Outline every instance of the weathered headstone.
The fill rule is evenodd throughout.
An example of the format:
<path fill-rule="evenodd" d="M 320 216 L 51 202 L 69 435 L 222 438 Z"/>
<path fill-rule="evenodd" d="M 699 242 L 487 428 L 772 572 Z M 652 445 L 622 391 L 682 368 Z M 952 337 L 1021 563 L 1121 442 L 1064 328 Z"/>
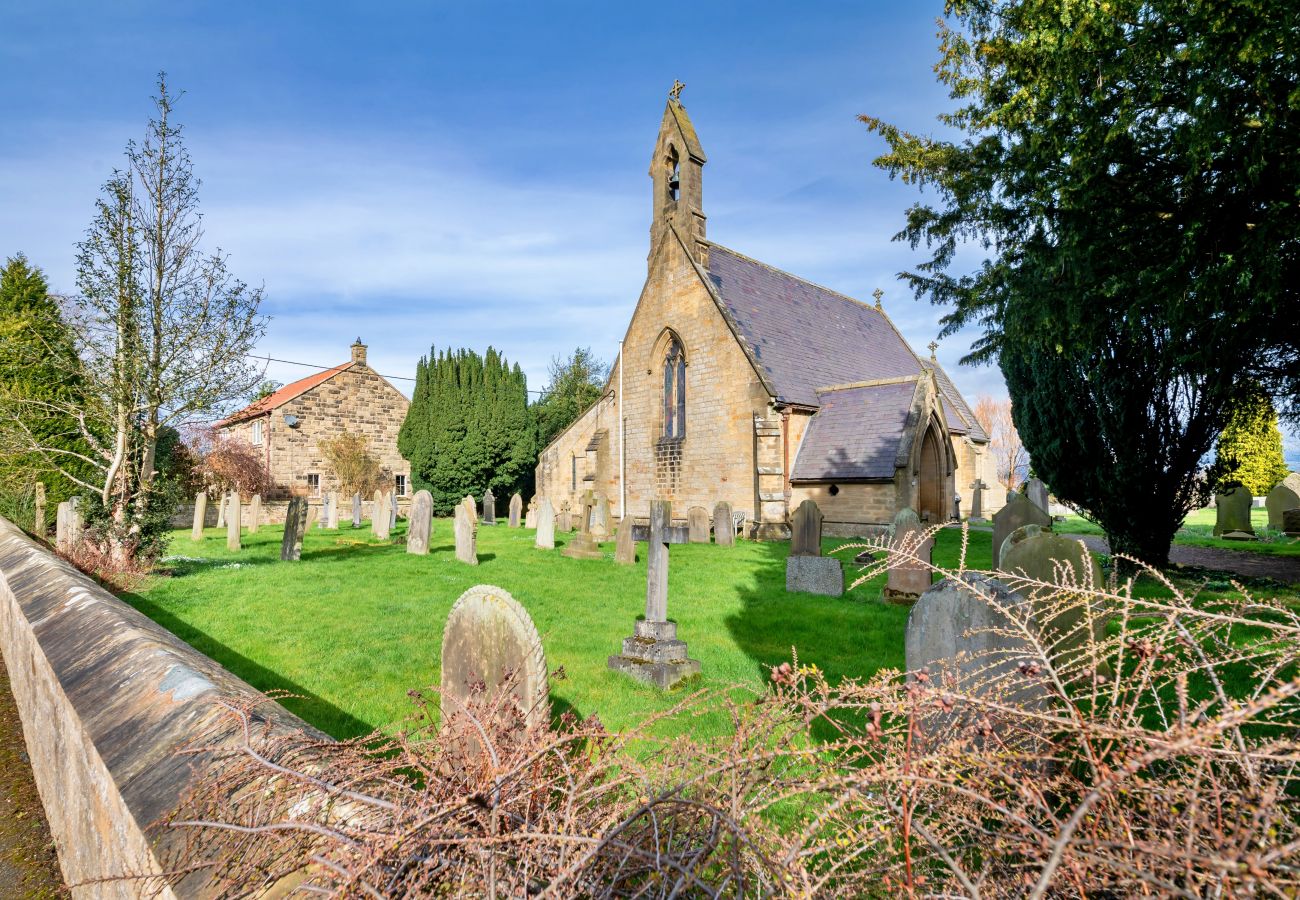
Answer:
<path fill-rule="evenodd" d="M 735 546 L 735 527 L 732 506 L 727 501 L 720 501 L 715 506 L 713 514 L 713 520 L 714 542 L 719 545 L 728 546 Z"/>
<path fill-rule="evenodd" d="M 200 491 L 195 496 L 193 525 L 192 526 L 191 539 L 196 542 L 201 541 L 204 536 L 204 531 L 207 503 L 207 496 L 206 492 Z"/>
<path fill-rule="evenodd" d="M 390 532 L 395 529 L 398 516 L 399 507 L 397 497 L 395 491 L 390 491 L 387 495 L 389 510 L 388 528 Z"/>
<path fill-rule="evenodd" d="M 598 543 L 607 540 L 610 534 L 610 509 L 608 499 L 603 494 L 595 496 L 595 502 L 590 515 L 590 530 L 593 540 Z"/>
<path fill-rule="evenodd" d="M 786 586 L 787 592 L 798 592 L 837 597 L 843 595 L 844 589 L 843 569 L 839 558 L 815 556 L 792 556 L 787 559 Z"/>
<path fill-rule="evenodd" d="M 566 557 L 578 559 L 598 559 L 602 558 L 601 550 L 593 538 L 591 530 L 591 512 L 595 505 L 589 491 L 585 496 L 579 520 L 580 524 L 580 531 L 568 543 L 563 552 Z"/>
<path fill-rule="evenodd" d="M 1049 504 L 1047 487 L 1043 481 L 1036 477 L 1032 477 L 1026 483 L 1026 487 L 1025 496 L 1037 507 L 1045 514 L 1049 514 Z"/>
<path fill-rule="evenodd" d="M 241 549 L 241 499 L 238 492 L 232 492 L 227 517 L 227 549 L 231 551 L 237 551 Z"/>
<path fill-rule="evenodd" d="M 987 487 L 982 480 L 977 478 L 972 486 L 972 502 L 970 516 L 971 521 L 983 520 L 983 492 Z"/>
<path fill-rule="evenodd" d="M 323 510 L 321 527 L 327 529 L 337 529 L 338 517 L 338 498 L 336 492 L 330 492 L 323 498 Z"/>
<path fill-rule="evenodd" d="M 1005 506 L 992 516 L 993 527 L 992 546 L 992 567 L 995 571 L 1000 568 L 1000 551 L 1003 543 L 1010 534 L 1018 528 L 1028 525 L 1037 525 L 1048 529 L 1052 524 L 1052 519 L 1046 512 L 1031 501 L 1026 495 L 1015 492 L 1009 492 Z"/>
<path fill-rule="evenodd" d="M 375 517 L 372 523 L 374 536 L 382 540 L 388 540 L 392 518 L 392 504 L 390 496 L 386 493 L 376 492 L 375 502 Z"/>
<path fill-rule="evenodd" d="M 77 497 L 61 503 L 56 507 L 56 546 L 60 551 L 69 552 L 80 543 L 83 526 L 83 521 Z"/>
<path fill-rule="evenodd" d="M 362 524 L 362 501 L 360 493 L 356 492 L 353 496 L 352 501 L 352 528 L 360 528 Z"/>
<path fill-rule="evenodd" d="M 1282 513 L 1282 523 L 1281 530 L 1288 535 L 1294 536 L 1300 534 L 1300 507 L 1286 510 Z"/>
<path fill-rule="evenodd" d="M 1078 538 L 1055 534 L 1039 526 L 1029 525 L 1016 530 L 1004 542 L 1000 552 L 1003 582 L 1020 599 L 1031 604 L 1036 624 L 1045 643 L 1063 650 L 1081 643 L 1091 634 L 1097 638 L 1103 637 L 1108 616 L 1106 609 L 1085 595 L 1069 591 L 1069 587 L 1076 586 L 1083 592 L 1101 588 L 1104 584 L 1100 566 Z M 1043 608 L 1049 595 L 1059 595 L 1053 603 L 1061 610 L 1051 615 Z M 1085 616 L 1085 607 L 1092 607 L 1091 617 Z M 1024 580 L 1045 584 L 1030 584 Z"/>
<path fill-rule="evenodd" d="M 465 507 L 471 521 L 477 526 L 478 520 L 478 512 L 477 505 L 472 495 L 466 495 L 461 502 Z"/>
<path fill-rule="evenodd" d="M 568 533 L 572 531 L 572 518 L 570 508 L 570 502 L 566 500 L 562 504 L 556 520 L 556 531 L 563 533 Z"/>
<path fill-rule="evenodd" d="M 618 524 L 616 532 L 616 542 L 615 563 L 630 565 L 636 563 L 636 544 L 632 517 L 625 516 Z"/>
<path fill-rule="evenodd" d="M 280 557 L 282 561 L 295 561 L 300 559 L 307 520 L 307 498 L 300 496 L 292 496 L 289 501 L 286 511 L 286 516 Z"/>
<path fill-rule="evenodd" d="M 895 603 L 913 603 L 930 587 L 932 570 L 927 564 L 931 562 L 934 541 L 933 536 L 921 537 L 926 533 L 915 511 L 905 506 L 894 518 L 890 545 L 897 550 L 906 549 L 909 558 L 898 562 L 888 570 L 887 583 L 882 595 L 885 600 Z"/>
<path fill-rule="evenodd" d="M 528 502 L 524 520 L 524 527 L 528 529 L 533 529 L 537 528 L 538 516 L 537 510 L 538 506 L 538 499 L 534 495 Z"/>
<path fill-rule="evenodd" d="M 791 517 L 791 557 L 808 556 L 821 557 L 821 543 L 823 515 L 815 502 L 810 497 L 802 502 Z"/>
<path fill-rule="evenodd" d="M 1288 509 L 1300 508 L 1300 473 L 1289 472 L 1283 480 L 1273 487 L 1266 497 L 1265 504 L 1268 514 L 1268 523 L 1270 527 L 1277 529 L 1283 529 L 1283 515 Z"/>
<path fill-rule="evenodd" d="M 687 523 L 689 542 L 694 543 L 710 543 L 710 526 L 708 512 L 704 507 L 695 506 L 690 508 L 687 513 Z"/>
<path fill-rule="evenodd" d="M 521 519 L 523 508 L 523 503 L 520 494 L 516 492 L 512 496 L 509 503 L 509 509 L 508 528 L 519 528 L 521 525 Z"/>
<path fill-rule="evenodd" d="M 1218 537 L 1230 532 L 1241 532 L 1254 536 L 1254 531 L 1251 521 L 1251 510 L 1253 498 L 1250 491 L 1240 486 L 1228 491 L 1216 494 L 1216 523 L 1213 530 L 1214 537 Z"/>
<path fill-rule="evenodd" d="M 33 532 L 38 539 L 45 539 L 47 530 L 46 523 L 46 509 L 47 505 L 45 484 L 38 481 L 35 486 L 35 493 L 33 527 Z"/>
<path fill-rule="evenodd" d="M 960 522 L 961 518 L 961 498 L 960 494 L 955 494 L 953 501 L 952 521 L 956 522 Z"/>
<path fill-rule="evenodd" d="M 224 528 L 226 520 L 229 498 L 228 492 L 223 492 L 219 498 L 218 513 L 216 528 Z"/>
<path fill-rule="evenodd" d="M 387 511 L 384 507 L 384 495 L 381 490 L 377 489 L 373 492 L 370 509 L 371 527 L 372 536 L 379 537 L 381 520 L 385 523 L 387 522 Z"/>
<path fill-rule="evenodd" d="M 463 593 L 450 610 L 444 630 L 441 652 L 441 717 L 446 724 L 469 707 L 493 707 L 499 690 L 508 690 L 513 698 L 513 711 L 527 727 L 546 727 L 550 720 L 547 665 L 539 635 L 530 617 L 506 590 L 487 585 L 478 585 Z"/>
<path fill-rule="evenodd" d="M 495 507 L 496 499 L 494 494 L 489 487 L 485 492 L 482 499 L 482 518 L 481 523 L 485 526 L 495 526 L 496 522 L 495 513 Z"/>
<path fill-rule="evenodd" d="M 688 658 L 686 643 L 677 639 L 676 624 L 667 619 L 669 544 L 677 533 L 668 527 L 671 520 L 671 502 L 654 499 L 651 504 L 645 617 L 635 623 L 633 635 L 623 640 L 622 654 L 608 657 L 608 668 L 621 671 L 636 679 L 666 689 L 700 672 L 700 661 Z"/>
<path fill-rule="evenodd" d="M 429 552 L 432 524 L 432 494 L 426 490 L 420 490 L 414 495 L 409 512 L 406 552 L 412 554 L 425 555 Z"/>
<path fill-rule="evenodd" d="M 457 506 L 455 511 L 454 526 L 455 554 L 458 560 L 469 565 L 478 565 L 476 540 L 477 532 L 477 523 L 471 518 L 471 514 L 463 503 Z"/>
<path fill-rule="evenodd" d="M 535 547 L 539 549 L 554 549 L 555 516 L 551 502 L 549 498 L 543 498 L 536 513 L 536 524 Z"/>
<path fill-rule="evenodd" d="M 319 508 L 313 505 L 308 500 L 307 507 L 307 517 L 304 530 L 309 531 L 316 525 L 320 512 Z"/>

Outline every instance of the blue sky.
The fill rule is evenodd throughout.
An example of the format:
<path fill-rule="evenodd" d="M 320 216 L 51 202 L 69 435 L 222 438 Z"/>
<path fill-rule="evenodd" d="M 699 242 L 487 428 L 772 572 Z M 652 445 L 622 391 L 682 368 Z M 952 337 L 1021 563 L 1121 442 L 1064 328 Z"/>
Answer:
<path fill-rule="evenodd" d="M 271 327 L 261 349 L 273 356 L 329 365 L 346 358 L 348 343 L 361 335 L 379 371 L 407 376 L 431 344 L 498 348 L 523 365 L 533 388 L 543 387 L 549 358 L 584 344 L 611 359 L 643 280 L 650 208 L 648 161 L 668 88 L 676 77 L 688 84 L 683 98 L 709 155 L 704 196 L 711 239 L 864 299 L 881 286 L 887 309 L 921 352 L 937 331 L 937 310 L 911 298 L 893 276 L 918 258 L 891 238 L 916 195 L 869 165 L 882 146 L 854 118 L 868 112 L 914 128 L 930 129 L 946 98 L 934 79 L 936 3 L 709 4 L 535 3 L 113 3 L 109 4 L 5 3 L 0 16 L 0 112 L 11 136 L 0 149 L 0 255 L 23 251 L 47 271 L 56 290 L 73 291 L 74 246 L 90 219 L 94 197 L 130 139 L 142 134 L 158 69 L 187 94 L 178 107 L 198 173 L 208 241 L 228 252 L 234 273 L 265 288 Z M 1002 390 L 996 369 L 956 370 L 970 338 L 945 340 L 939 355 L 968 394 Z M 308 370 L 272 364 L 271 377 L 290 381 Z"/>

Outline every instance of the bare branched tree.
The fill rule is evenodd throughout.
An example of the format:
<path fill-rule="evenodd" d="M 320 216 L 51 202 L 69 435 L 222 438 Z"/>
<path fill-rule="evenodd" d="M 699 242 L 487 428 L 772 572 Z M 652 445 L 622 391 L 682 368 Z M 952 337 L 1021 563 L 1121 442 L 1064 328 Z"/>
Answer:
<path fill-rule="evenodd" d="M 1012 417 L 1011 400 L 1007 398 L 998 399 L 988 395 L 981 395 L 977 399 L 973 410 L 975 417 L 990 439 L 989 448 L 994 460 L 997 479 L 1009 490 L 1015 490 L 1027 476 L 1029 464 L 1029 455 L 1021 442 Z"/>
<path fill-rule="evenodd" d="M 68 362 L 80 370 L 82 390 L 74 402 L 61 397 L 2 397 L 0 403 L 67 415 L 77 423 L 86 452 L 49 444 L 23 425 L 24 415 L 0 415 L 0 451 L 36 453 L 100 500 L 112 526 L 105 535 L 117 557 L 129 556 L 150 502 L 159 432 L 217 412 L 247 395 L 261 379 L 262 371 L 248 360 L 250 352 L 265 330 L 266 320 L 259 312 L 262 293 L 230 275 L 223 252 L 206 253 L 198 199 L 199 182 L 173 113 L 177 95 L 169 93 L 164 74 L 159 76 L 154 115 L 142 143 L 128 144 L 124 169 L 113 173 L 96 204 L 96 216 L 78 248 L 78 294 L 66 302 L 69 323 L 74 332 L 77 356 Z M 87 465 L 96 477 L 67 464 L 70 458 Z"/>

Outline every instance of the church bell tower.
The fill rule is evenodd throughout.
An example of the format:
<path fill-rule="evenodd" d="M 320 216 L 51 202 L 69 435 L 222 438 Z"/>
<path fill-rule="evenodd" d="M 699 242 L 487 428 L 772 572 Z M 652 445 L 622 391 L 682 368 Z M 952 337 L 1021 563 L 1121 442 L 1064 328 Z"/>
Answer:
<path fill-rule="evenodd" d="M 677 231 L 697 263 L 707 267 L 708 261 L 705 225 L 706 217 L 702 208 L 702 171 L 706 158 L 693 125 L 679 97 L 684 84 L 677 81 L 670 92 L 652 158 L 649 172 L 653 185 L 653 190 L 650 256 L 654 253 L 660 241 L 669 235 L 670 226 Z"/>

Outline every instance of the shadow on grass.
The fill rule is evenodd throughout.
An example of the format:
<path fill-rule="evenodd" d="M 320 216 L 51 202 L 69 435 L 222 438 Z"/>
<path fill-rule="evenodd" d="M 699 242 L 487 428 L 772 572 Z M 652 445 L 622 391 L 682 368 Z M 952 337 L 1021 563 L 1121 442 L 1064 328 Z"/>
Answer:
<path fill-rule="evenodd" d="M 171 613 L 165 608 L 136 593 L 122 593 L 120 598 L 184 641 L 260 691 L 284 691 L 294 695 L 279 702 L 296 715 L 335 738 L 344 739 L 367 735 L 374 731 L 375 726 L 347 713 L 298 684 L 234 651 Z"/>

